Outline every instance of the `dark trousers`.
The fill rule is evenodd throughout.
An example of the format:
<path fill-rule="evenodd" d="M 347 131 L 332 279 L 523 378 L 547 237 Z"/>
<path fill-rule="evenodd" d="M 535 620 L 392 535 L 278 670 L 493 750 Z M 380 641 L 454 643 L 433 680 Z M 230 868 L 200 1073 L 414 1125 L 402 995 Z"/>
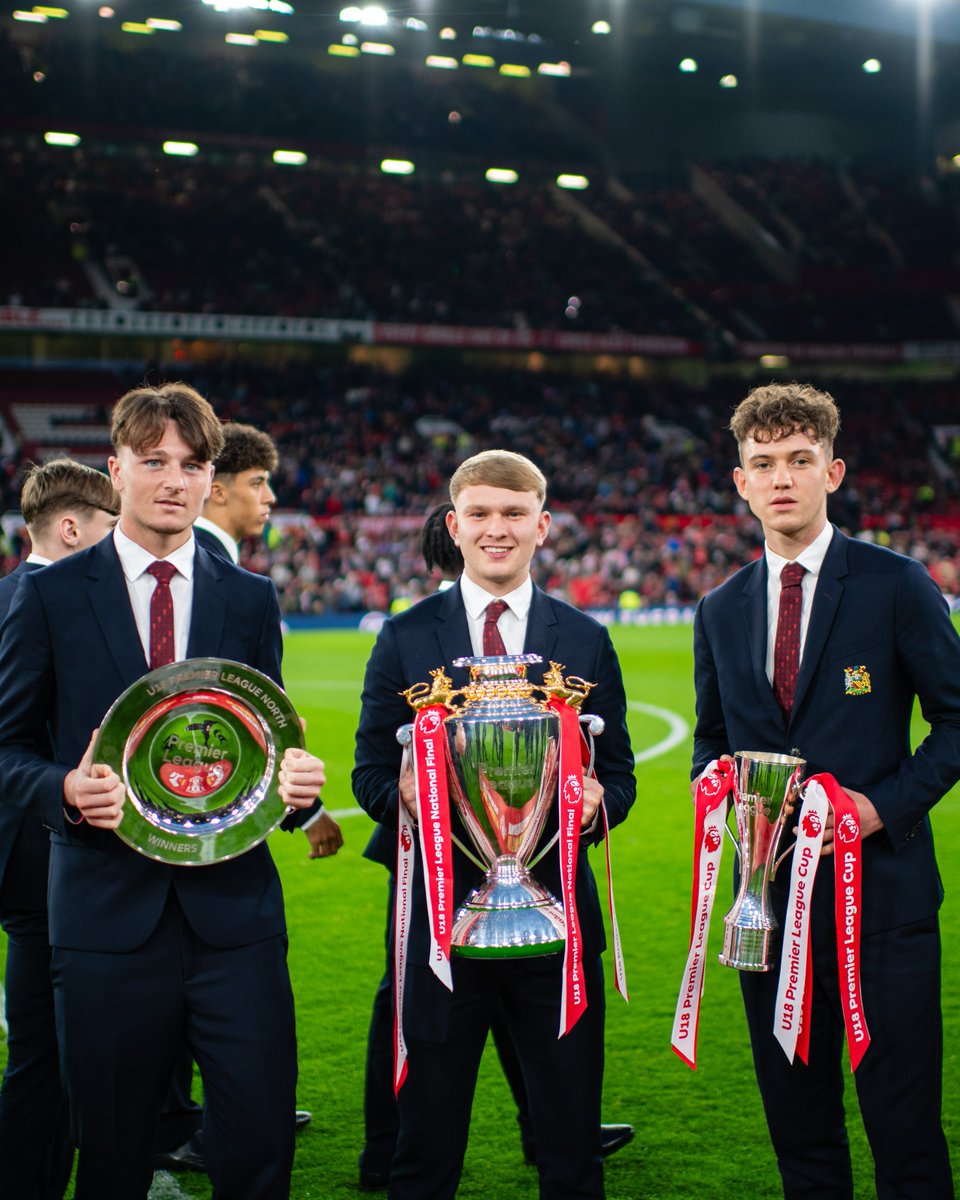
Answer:
<path fill-rule="evenodd" d="M 18 1200 L 61 1200 L 68 1184 L 74 1155 L 65 1097 L 61 1087 L 46 914 L 29 912 L 4 914 L 3 926 L 8 936 L 5 980 L 8 1057 L 0 1092 L 0 1196 Z"/>
<path fill-rule="evenodd" d="M 387 969 L 375 993 L 368 1035 L 364 1091 L 364 1147 L 360 1159 L 360 1170 L 387 1175 L 395 1152 L 399 1125 L 399 1118 L 393 1084 L 394 1055 L 393 1038 L 394 1019 L 393 1002 L 393 920 L 395 889 L 395 878 L 392 872 L 389 879 L 386 932 Z M 519 1060 L 502 1014 L 498 1009 L 493 1018 L 491 1030 L 503 1070 L 515 1102 L 522 1136 L 525 1141 L 529 1135 L 529 1115 L 525 1085 Z"/>
<path fill-rule="evenodd" d="M 173 896 L 148 942 L 131 953 L 117 954 L 53 948 L 53 976 L 62 1062 L 79 1156 L 75 1200 L 139 1200 L 147 1195 L 152 1180 L 155 1125 L 182 1039 L 186 1039 L 203 1077 L 206 1107 L 205 1153 L 216 1200 L 288 1200 L 294 1145 L 296 1054 L 293 1005 L 283 937 L 227 949 L 211 947 L 195 937 Z"/>
<path fill-rule="evenodd" d="M 560 955 L 539 958 L 489 961 L 453 959 L 454 990 L 449 999 L 445 1037 L 435 1041 L 408 1033 L 408 1076 L 399 1094 L 400 1132 L 390 1175 L 389 1200 L 446 1200 L 456 1194 L 467 1144 L 473 1095 L 480 1061 L 493 1016 L 499 1006 L 522 1067 L 538 1161 L 541 1200 L 601 1200 L 604 1194 L 600 1134 L 600 1104 L 603 1070 L 603 1036 L 605 1007 L 602 967 L 599 958 L 583 965 L 590 1007 L 567 1036 L 558 1038 L 562 968 Z M 424 1026 L 422 1020 L 416 1021 L 418 1035 Z"/>
<path fill-rule="evenodd" d="M 940 943 L 937 919 L 933 919 L 865 937 L 861 941 L 861 984 L 863 1009 L 872 1042 L 853 1078 L 866 1131 L 874 1157 L 877 1200 L 953 1200 L 954 1192 L 948 1151 L 941 1124 L 942 1024 L 940 1005 Z M 787 1200 L 852 1200 L 853 1186 L 843 1107 L 843 1020 L 834 935 L 814 926 L 812 1019 L 809 1067 L 797 1060 L 791 1067 L 773 1035 L 777 972 L 740 975 L 760 1090 Z"/>

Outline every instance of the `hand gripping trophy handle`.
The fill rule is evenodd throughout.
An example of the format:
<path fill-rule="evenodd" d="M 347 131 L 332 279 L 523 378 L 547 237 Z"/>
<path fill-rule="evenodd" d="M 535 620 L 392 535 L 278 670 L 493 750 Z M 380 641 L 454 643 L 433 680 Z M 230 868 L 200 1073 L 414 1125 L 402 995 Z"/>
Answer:
<path fill-rule="evenodd" d="M 805 760 L 789 755 L 763 752 L 739 751 L 735 756 L 737 766 L 734 787 L 734 807 L 737 829 L 736 841 L 740 868 L 739 889 L 733 905 L 724 918 L 724 940 L 720 963 L 745 971 L 769 971 L 774 968 L 778 921 L 769 902 L 769 884 L 792 845 L 777 859 L 777 850 L 785 824 L 793 812 L 799 797 Z"/>

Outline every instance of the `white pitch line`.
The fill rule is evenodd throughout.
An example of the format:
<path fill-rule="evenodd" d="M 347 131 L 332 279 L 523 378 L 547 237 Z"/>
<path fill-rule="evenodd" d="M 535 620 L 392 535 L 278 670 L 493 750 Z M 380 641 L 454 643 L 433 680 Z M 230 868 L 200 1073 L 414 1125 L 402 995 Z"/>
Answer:
<path fill-rule="evenodd" d="M 628 701 L 627 706 L 631 711 L 639 712 L 665 721 L 668 727 L 668 732 L 666 737 L 653 745 L 635 753 L 634 758 L 637 764 L 656 758 L 668 752 L 681 743 L 689 736 L 689 725 L 680 715 L 667 709 L 637 701 Z M 332 811 L 331 816 L 337 821 L 364 814 L 362 810 L 358 807 L 352 807 Z"/>
<path fill-rule="evenodd" d="M 667 723 L 669 730 L 666 738 L 650 747 L 635 753 L 635 763 L 640 763 L 660 756 L 668 752 L 687 738 L 690 732 L 688 723 L 678 714 L 666 709 L 636 701 L 628 701 L 627 705 L 628 709 L 646 714 L 663 720 Z"/>
<path fill-rule="evenodd" d="M 190 1200 L 190 1195 L 181 1189 L 173 1174 L 165 1170 L 161 1170 L 154 1173 L 152 1184 L 148 1194 L 148 1200 Z"/>

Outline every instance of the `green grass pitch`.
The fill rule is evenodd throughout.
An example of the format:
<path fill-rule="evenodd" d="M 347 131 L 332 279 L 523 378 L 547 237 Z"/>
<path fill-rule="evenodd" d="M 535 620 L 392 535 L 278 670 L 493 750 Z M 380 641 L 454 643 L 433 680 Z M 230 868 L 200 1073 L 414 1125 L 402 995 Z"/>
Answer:
<path fill-rule="evenodd" d="M 627 1006 L 613 990 L 610 954 L 605 955 L 608 993 L 604 1120 L 635 1124 L 636 1140 L 607 1163 L 606 1184 L 609 1200 L 726 1200 L 740 1194 L 772 1200 L 782 1195 L 753 1075 L 736 973 L 708 960 L 699 1041 L 699 1068 L 694 1074 L 670 1051 L 669 1038 L 689 930 L 692 812 L 687 783 L 693 713 L 691 628 L 614 629 L 630 704 L 630 728 L 638 761 L 638 799 L 629 820 L 614 832 L 612 849 L 617 898 L 631 1000 Z M 366 1032 L 372 996 L 384 964 L 385 872 L 360 857 L 372 825 L 354 806 L 349 782 L 362 672 L 373 638 L 363 633 L 318 632 L 289 634 L 285 654 L 286 688 L 308 724 L 308 743 L 327 763 L 326 805 L 341 816 L 346 845 L 334 860 L 308 861 L 304 837 L 274 834 L 270 843 L 283 877 L 290 934 L 290 963 L 297 1001 L 300 1059 L 298 1103 L 314 1111 L 313 1123 L 298 1137 L 292 1200 L 320 1200 L 357 1195 L 357 1159 L 362 1143 L 362 1091 Z M 512 1104 L 494 1053 L 488 1048 L 477 1089 L 471 1135 L 460 1193 L 467 1200 L 532 1200 L 537 1194 L 536 1172 L 523 1165 Z M 960 791 L 954 790 L 935 810 L 934 823 L 947 897 L 942 913 L 944 955 L 945 1087 L 944 1120 L 960 1176 L 960 905 L 954 892 L 960 877 Z M 846 1078 L 857 1200 L 875 1195 L 870 1157 L 859 1121 L 852 1077 Z M 207 1200 L 210 1186 L 202 1176 L 184 1175 L 176 1180 L 184 1194 Z M 716 905 L 710 946 L 718 951 L 728 885 Z M 730 879 L 732 847 L 727 845 L 722 870 Z M 602 850 L 593 850 L 594 870 L 603 876 Z"/>

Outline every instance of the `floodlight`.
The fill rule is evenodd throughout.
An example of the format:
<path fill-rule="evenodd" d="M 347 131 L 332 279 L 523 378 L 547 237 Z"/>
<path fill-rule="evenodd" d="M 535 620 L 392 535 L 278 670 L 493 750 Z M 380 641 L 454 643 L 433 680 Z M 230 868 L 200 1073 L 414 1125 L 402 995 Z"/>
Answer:
<path fill-rule="evenodd" d="M 81 140 L 80 136 L 74 133 L 49 131 L 44 133 L 44 141 L 50 145 L 70 147 L 74 147 L 78 145 Z"/>
<path fill-rule="evenodd" d="M 275 30 L 262 30 L 254 30 L 254 36 L 258 41 L 276 43 L 287 43 L 289 40 L 289 36 L 286 32 Z"/>
<path fill-rule="evenodd" d="M 882 66 L 881 61 L 875 58 L 871 58 L 864 61 L 862 65 L 862 69 L 865 73 L 874 74 L 881 72 Z"/>
<path fill-rule="evenodd" d="M 328 45 L 328 55 L 352 58 L 359 57 L 360 51 L 357 46 L 336 43 Z"/>
<path fill-rule="evenodd" d="M 564 173 L 557 176 L 556 183 L 561 188 L 569 190 L 584 190 L 589 187 L 589 180 L 586 176 L 575 174 Z"/>
<path fill-rule="evenodd" d="M 596 20 L 591 27 L 591 32 L 598 35 L 609 35 L 611 32 L 611 27 L 609 22 L 605 20 Z"/>
<path fill-rule="evenodd" d="M 24 22 L 41 23 L 46 23 L 49 18 L 45 15 L 40 13 L 19 10 L 12 12 L 13 19 Z"/>
<path fill-rule="evenodd" d="M 152 28 L 144 23 L 128 21 L 122 23 L 121 30 L 124 32 L 141 35 L 153 35 L 154 31 Z"/>
<path fill-rule="evenodd" d="M 440 30 L 439 37 L 442 40 L 455 40 L 457 35 L 455 30 L 449 27 L 446 27 Z"/>
<path fill-rule="evenodd" d="M 485 68 L 492 68 L 496 65 L 494 60 L 491 56 L 472 53 L 463 54 L 462 61 L 464 65 Z"/>
<path fill-rule="evenodd" d="M 190 142 L 170 141 L 165 141 L 162 147 L 165 154 L 173 156 L 194 157 L 199 151 L 199 145 Z"/>
<path fill-rule="evenodd" d="M 274 162 L 279 164 L 290 165 L 304 165 L 307 161 L 307 156 L 304 152 L 289 150 L 274 150 L 272 157 Z"/>
<path fill-rule="evenodd" d="M 399 175 L 409 175 L 414 173 L 415 167 L 413 163 L 407 160 L 392 159 L 388 158 L 381 161 L 380 168 L 383 173 Z"/>
<path fill-rule="evenodd" d="M 252 35 L 234 32 L 228 32 L 224 39 L 227 44 L 251 46 L 255 46 L 259 44 L 258 39 Z"/>
<path fill-rule="evenodd" d="M 520 64 L 512 64 L 504 63 L 499 68 L 499 73 L 505 76 L 517 78 L 527 78 L 531 76 L 531 71 L 528 66 Z"/>
<path fill-rule="evenodd" d="M 519 177 L 517 172 L 513 169 L 495 168 L 489 168 L 485 173 L 486 180 L 490 182 L 506 184 L 512 184 L 517 182 Z"/>
<path fill-rule="evenodd" d="M 537 70 L 539 74 L 550 76 L 567 77 L 571 76 L 571 67 L 569 62 L 562 61 L 555 63 L 550 63 L 544 62 L 539 64 Z"/>
<path fill-rule="evenodd" d="M 52 7 L 40 5 L 35 5 L 32 11 L 52 19 L 66 19 L 69 15 L 66 9 L 59 7 Z"/>
<path fill-rule="evenodd" d="M 172 20 L 153 18 L 148 18 L 146 24 L 152 28 L 157 30 L 170 31 L 182 31 L 182 23 L 176 20 Z"/>
<path fill-rule="evenodd" d="M 394 46 L 390 44 L 365 41 L 361 43 L 360 49 L 364 53 L 385 56 L 390 56 L 395 55 L 396 51 Z"/>
<path fill-rule="evenodd" d="M 455 58 L 447 56 L 433 55 L 428 55 L 425 60 L 425 66 L 437 69 L 455 70 L 459 68 L 459 61 Z"/>
<path fill-rule="evenodd" d="M 698 64 L 696 60 L 687 56 L 679 62 L 678 69 L 683 73 L 696 73 L 698 70 Z"/>
<path fill-rule="evenodd" d="M 719 84 L 721 88 L 730 89 L 738 87 L 738 77 L 734 74 L 726 74 L 721 77 Z"/>

